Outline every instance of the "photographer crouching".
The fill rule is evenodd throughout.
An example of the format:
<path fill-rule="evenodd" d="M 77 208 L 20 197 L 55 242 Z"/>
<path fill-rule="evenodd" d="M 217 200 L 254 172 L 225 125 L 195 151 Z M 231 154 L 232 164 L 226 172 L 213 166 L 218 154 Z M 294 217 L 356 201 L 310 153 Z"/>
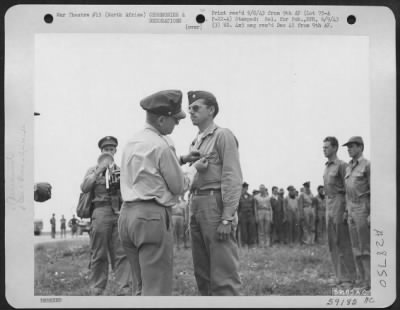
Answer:
<path fill-rule="evenodd" d="M 91 252 L 90 275 L 89 279 L 91 291 L 92 295 L 102 295 L 107 284 L 108 278 L 109 259 L 112 268 L 114 272 L 115 278 L 119 285 L 118 295 L 132 295 L 132 291 L 130 287 L 131 277 L 130 266 L 120 241 L 118 233 L 118 222 L 119 212 L 122 201 L 119 186 L 119 177 L 120 169 L 115 163 L 113 157 L 117 150 L 118 141 L 115 137 L 107 136 L 97 142 L 102 154 L 98 157 L 98 164 L 88 170 L 81 185 L 82 192 L 87 193 L 92 192 L 93 212 L 91 216 L 90 242 Z"/>

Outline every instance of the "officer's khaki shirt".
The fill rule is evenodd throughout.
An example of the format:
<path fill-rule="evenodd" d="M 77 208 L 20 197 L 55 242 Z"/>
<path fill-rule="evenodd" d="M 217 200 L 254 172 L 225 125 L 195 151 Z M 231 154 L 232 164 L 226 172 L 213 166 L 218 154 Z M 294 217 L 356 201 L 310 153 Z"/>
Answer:
<path fill-rule="evenodd" d="M 242 173 L 239 158 L 238 143 L 232 132 L 228 129 L 220 127 L 213 123 L 203 133 L 200 139 L 194 141 L 190 147 L 190 151 L 194 150 L 199 151 L 201 156 L 205 156 L 208 160 L 208 166 L 206 170 L 196 173 L 191 187 L 192 190 L 197 189 L 201 190 L 210 189 L 221 189 L 224 211 L 223 209 L 222 220 L 233 220 L 235 212 L 238 206 L 242 188 Z"/>
<path fill-rule="evenodd" d="M 336 158 L 335 160 L 326 162 L 326 167 L 323 175 L 324 185 L 325 192 L 328 198 L 332 198 L 339 194 L 345 195 L 345 188 L 344 179 L 346 171 L 347 164 L 341 160 Z"/>
<path fill-rule="evenodd" d="M 121 191 L 123 202 L 130 202 L 148 200 L 154 200 L 163 206 L 170 207 L 178 203 L 178 196 L 182 194 L 189 186 L 189 179 L 185 177 L 182 171 L 171 140 L 167 137 L 162 135 L 150 124 L 146 124 L 145 128 L 134 136 L 127 144 L 123 150 L 121 164 Z"/>
<path fill-rule="evenodd" d="M 347 199 L 353 202 L 358 202 L 362 198 L 368 198 L 370 193 L 370 162 L 362 156 L 356 160 L 351 160 L 346 170 L 345 178 L 346 196 Z"/>

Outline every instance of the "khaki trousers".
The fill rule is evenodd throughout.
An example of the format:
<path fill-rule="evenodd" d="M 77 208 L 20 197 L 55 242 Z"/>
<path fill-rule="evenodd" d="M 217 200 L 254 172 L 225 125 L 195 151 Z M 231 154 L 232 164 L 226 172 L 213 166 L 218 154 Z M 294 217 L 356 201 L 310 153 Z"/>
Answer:
<path fill-rule="evenodd" d="M 218 240 L 217 235 L 217 227 L 221 222 L 221 218 L 223 207 L 222 198 L 220 193 L 214 193 L 211 195 L 193 195 L 191 199 L 191 214 L 190 222 L 192 246 L 192 251 L 195 277 L 200 294 L 204 296 L 228 296 L 239 295 L 239 288 L 241 283 L 239 275 L 239 263 L 238 248 L 233 229 L 229 239 L 225 241 Z"/>
<path fill-rule="evenodd" d="M 345 210 L 345 199 L 343 195 L 337 195 L 331 198 L 327 197 L 327 207 L 326 211 L 328 243 L 329 249 L 337 280 L 341 282 L 354 281 L 356 278 L 356 268 L 354 262 L 353 254 L 351 246 L 349 228 L 343 217 Z"/>
<path fill-rule="evenodd" d="M 370 261 L 370 227 L 366 218 L 370 215 L 369 208 L 369 199 L 363 199 L 358 202 L 347 201 L 348 210 L 349 214 L 348 218 L 350 234 L 354 257 L 359 275 L 360 280 L 364 282 L 365 284 L 370 285 L 371 278 L 370 274 L 371 270 Z"/>
<path fill-rule="evenodd" d="M 92 289 L 99 289 L 104 290 L 106 287 L 108 279 L 109 267 L 109 263 L 111 264 L 116 280 L 119 284 L 119 290 L 129 288 L 131 280 L 131 275 L 129 263 L 120 241 L 117 228 L 118 215 L 113 212 L 110 206 L 105 205 L 105 206 L 95 208 L 92 215 L 90 234 L 91 255 L 90 268 L 90 275 L 89 280 Z"/>
<path fill-rule="evenodd" d="M 118 223 L 118 228 L 122 244 L 128 258 L 132 271 L 132 275 L 137 288 L 136 295 L 151 296 L 165 296 L 172 295 L 173 283 L 172 284 L 173 272 L 173 240 L 171 216 L 171 212 L 170 208 L 163 207 L 153 201 L 141 201 L 143 202 L 123 203 Z"/>

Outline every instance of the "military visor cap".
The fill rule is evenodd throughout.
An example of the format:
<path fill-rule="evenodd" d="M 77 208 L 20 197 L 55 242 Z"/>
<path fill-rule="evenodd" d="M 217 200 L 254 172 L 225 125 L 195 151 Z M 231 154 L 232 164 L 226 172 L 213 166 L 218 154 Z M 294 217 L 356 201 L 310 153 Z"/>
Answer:
<path fill-rule="evenodd" d="M 364 145 L 364 143 L 362 137 L 358 136 L 354 136 L 352 137 L 344 144 L 341 146 L 347 146 L 347 145 L 355 143 L 355 144 Z"/>
<path fill-rule="evenodd" d="M 169 116 L 173 117 L 177 119 L 182 119 L 186 117 L 185 112 L 181 110 L 182 98 L 182 92 L 178 90 L 163 90 L 165 91 L 160 91 L 144 98 L 140 102 L 141 107 L 145 110 L 152 113 L 159 115 Z"/>
<path fill-rule="evenodd" d="M 306 182 L 304 182 L 303 185 L 305 187 L 310 187 L 310 182 L 308 181 Z"/>
<path fill-rule="evenodd" d="M 100 149 L 102 149 L 106 146 L 108 145 L 112 146 L 117 147 L 118 143 L 118 139 L 112 136 L 106 136 L 99 140 L 98 145 Z"/>
<path fill-rule="evenodd" d="M 217 106 L 218 104 L 216 98 L 212 93 L 205 91 L 189 91 L 188 94 L 189 105 L 191 105 L 191 104 L 199 99 L 204 99 L 206 102 L 206 104 L 211 104 Z"/>

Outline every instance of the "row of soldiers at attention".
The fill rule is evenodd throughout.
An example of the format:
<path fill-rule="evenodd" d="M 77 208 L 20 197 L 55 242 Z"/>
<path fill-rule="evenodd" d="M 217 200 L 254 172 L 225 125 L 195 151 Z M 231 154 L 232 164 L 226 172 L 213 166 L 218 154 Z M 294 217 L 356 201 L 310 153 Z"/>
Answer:
<path fill-rule="evenodd" d="M 169 136 L 187 115 L 182 109 L 182 92 L 178 90 L 165 90 L 153 94 L 141 100 L 140 105 L 146 112 L 146 123 L 143 129 L 132 136 L 123 149 L 120 170 L 120 190 L 109 186 L 109 175 L 118 168 L 114 162 L 100 161 L 88 170 L 81 185 L 82 193 L 92 193 L 93 211 L 91 215 L 90 241 L 91 245 L 91 260 L 89 280 L 93 295 L 102 295 L 108 281 L 108 269 L 110 265 L 119 285 L 118 295 L 172 295 L 173 281 L 173 226 L 174 219 L 173 208 L 185 192 L 189 192 L 189 217 L 190 237 L 194 274 L 199 294 L 205 296 L 239 295 L 241 283 L 239 272 L 239 250 L 235 235 L 238 214 L 237 209 L 241 214 L 241 196 L 247 192 L 243 187 L 243 180 L 239 156 L 239 144 L 235 136 L 229 129 L 220 127 L 213 121 L 219 111 L 219 105 L 215 96 L 207 91 L 188 91 L 188 110 L 192 124 L 198 128 L 198 134 L 190 144 L 188 154 L 177 156 L 173 142 Z M 349 167 L 331 154 L 328 158 L 324 188 L 327 194 L 326 205 L 327 233 L 334 267 L 340 283 L 347 277 L 350 284 L 355 279 L 348 275 L 347 257 L 343 258 L 343 238 L 351 239 L 350 253 L 354 254 L 361 280 L 369 279 L 369 247 L 369 240 L 365 234 L 364 216 L 368 213 L 369 222 L 369 163 L 360 156 L 359 140 L 350 140 L 346 145 L 355 153 Z M 119 140 L 108 135 L 98 142 L 102 155 L 115 155 Z M 312 199 L 307 200 L 307 185 L 297 199 L 304 204 L 301 208 L 305 223 L 312 223 Z M 313 242 L 312 227 L 305 225 L 303 241 Z M 336 154 L 337 148 L 329 139 L 329 147 L 324 143 L 324 152 Z M 347 235 L 340 231 L 345 224 Z M 368 175 L 368 188 L 363 180 Z M 188 163 L 186 172 L 180 167 Z M 346 208 L 349 219 L 343 217 Z M 274 187 L 274 196 L 279 195 Z"/>
<path fill-rule="evenodd" d="M 288 195 L 286 196 L 283 188 L 279 189 L 275 186 L 272 187 L 272 194 L 270 195 L 267 188 L 263 184 L 259 186 L 259 190 L 254 190 L 252 195 L 248 193 L 248 184 L 243 182 L 242 193 L 238 208 L 238 231 L 237 235 L 239 243 L 243 247 L 253 248 L 257 246 L 262 247 L 268 247 L 274 244 L 291 244 L 295 243 L 304 244 L 312 244 L 326 239 L 326 224 L 325 217 L 326 211 L 324 189 L 322 185 L 318 187 L 318 196 L 313 196 L 310 189 L 310 182 L 305 182 L 299 193 L 292 185 L 287 187 Z"/>
<path fill-rule="evenodd" d="M 326 210 L 324 189 L 321 184 L 318 188 L 318 195 L 313 196 L 309 190 L 310 182 L 305 182 L 300 190 L 301 194 L 292 186 L 287 187 L 288 195 L 284 196 L 285 192 L 283 188 L 279 189 L 275 186 L 272 187 L 272 195 L 268 194 L 268 190 L 263 184 L 259 186 L 259 190 L 254 190 L 250 195 L 248 191 L 249 185 L 245 182 L 242 186 L 242 191 L 237 211 L 238 220 L 238 224 L 236 228 L 236 236 L 239 246 L 251 248 L 260 247 L 268 247 L 274 244 L 291 244 L 295 243 L 304 244 L 311 244 L 315 242 L 322 242 L 326 240 Z M 188 241 L 190 237 L 190 233 L 188 227 L 190 216 L 190 207 L 188 201 L 181 195 L 180 202 L 172 208 L 172 215 L 174 231 L 174 242 L 178 251 L 182 246 L 185 248 L 189 247 Z M 305 218 L 304 206 L 307 202 L 311 201 L 312 212 Z"/>

